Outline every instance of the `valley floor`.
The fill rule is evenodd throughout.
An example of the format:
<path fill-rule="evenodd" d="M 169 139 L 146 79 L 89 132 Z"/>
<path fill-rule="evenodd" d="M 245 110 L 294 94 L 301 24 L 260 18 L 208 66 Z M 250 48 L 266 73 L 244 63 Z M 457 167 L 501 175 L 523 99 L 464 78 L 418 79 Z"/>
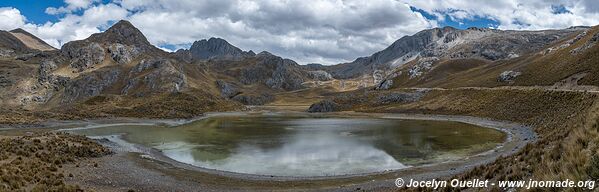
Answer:
<path fill-rule="evenodd" d="M 345 111 L 356 111 L 360 112 L 336 112 L 343 115 L 365 115 L 389 118 L 418 118 L 462 121 L 490 127 L 501 128 L 510 133 L 512 138 L 498 151 L 473 157 L 466 160 L 404 170 L 348 177 L 299 179 L 261 177 L 235 174 L 207 170 L 175 162 L 150 149 L 131 152 L 107 140 L 95 141 L 112 150 L 114 154 L 98 157 L 79 157 L 75 163 L 61 164 L 60 172 L 64 175 L 70 175 L 63 179 L 66 184 L 96 191 L 121 191 L 125 190 L 144 191 L 200 191 L 283 190 L 300 191 L 309 190 L 335 190 L 342 191 L 365 190 L 396 190 L 393 182 L 396 177 L 428 179 L 460 177 L 465 178 L 511 179 L 534 178 L 543 179 L 558 176 L 575 179 L 588 179 L 583 175 L 566 171 L 549 174 L 541 170 L 545 168 L 582 172 L 595 171 L 588 165 L 597 147 L 595 143 L 597 130 L 591 128 L 595 126 L 597 92 L 595 88 L 588 90 L 563 90 L 540 87 L 502 87 L 496 88 L 417 89 L 427 91 L 426 95 L 415 101 L 377 102 L 383 96 L 411 92 L 415 89 L 400 89 L 385 91 L 360 90 L 335 94 L 310 94 L 309 89 L 299 93 L 284 93 L 277 96 L 278 100 L 270 105 L 262 106 L 250 106 L 248 113 L 258 113 L 266 111 L 305 111 L 311 103 L 324 99 L 329 98 L 342 105 Z M 32 133 L 52 131 L 56 129 L 21 128 L 0 130 L 4 138 L 19 138 Z M 47 122 L 38 125 L 66 125 L 62 122 Z M 181 123 L 168 120 L 157 123 Z M 100 123 L 113 120 L 97 120 L 93 123 Z M 554 153 L 564 155 L 555 160 Z M 135 122 L 135 119 L 120 120 L 124 122 Z M 66 127 L 76 127 L 80 121 Z M 575 152 L 580 155 L 569 155 Z M 579 162 L 563 164 L 575 161 Z"/>

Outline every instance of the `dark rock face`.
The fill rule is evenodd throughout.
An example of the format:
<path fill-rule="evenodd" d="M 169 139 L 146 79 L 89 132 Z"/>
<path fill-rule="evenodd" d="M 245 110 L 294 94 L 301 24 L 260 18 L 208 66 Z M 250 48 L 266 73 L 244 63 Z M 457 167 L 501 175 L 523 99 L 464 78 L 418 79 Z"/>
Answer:
<path fill-rule="evenodd" d="M 273 101 L 275 99 L 273 95 L 266 93 L 262 93 L 264 94 L 256 95 L 246 95 L 242 94 L 234 96 L 232 99 L 233 100 L 237 101 L 245 105 L 263 105 Z"/>
<path fill-rule="evenodd" d="M 241 93 L 238 88 L 234 85 L 221 80 L 217 80 L 216 83 L 217 86 L 220 90 L 221 96 L 225 98 L 232 98 Z"/>
<path fill-rule="evenodd" d="M 165 92 L 170 92 L 172 93 L 179 92 L 187 86 L 187 78 L 179 64 L 167 59 L 150 59 L 148 60 L 143 60 L 129 71 L 127 83 L 125 87 L 121 90 L 121 94 L 127 95 L 134 90 L 139 96 L 147 94 Z"/>
<path fill-rule="evenodd" d="M 241 59 L 245 57 L 251 57 L 256 55 L 252 51 L 246 52 L 230 44 L 226 40 L 219 38 L 211 38 L 207 40 L 205 39 L 198 41 L 194 42 L 189 50 L 178 50 L 176 54 L 183 58 L 181 59 L 189 60 L 189 58 L 197 60 L 220 59 L 225 59 L 236 60 Z"/>
<path fill-rule="evenodd" d="M 112 85 L 117 81 L 122 73 L 122 71 L 116 68 L 111 69 L 95 71 L 88 75 L 84 76 L 74 79 L 67 84 L 65 88 L 65 95 L 62 100 L 63 103 L 70 103 L 74 101 L 95 96 L 99 95 L 103 90 Z"/>
<path fill-rule="evenodd" d="M 278 57 L 266 52 L 264 52 L 257 55 L 258 61 L 256 64 L 249 67 L 246 67 L 241 70 L 239 78 L 240 82 L 247 85 L 257 83 L 263 83 L 267 86 L 273 89 L 294 90 L 303 88 L 302 84 L 306 79 L 308 75 L 306 71 L 301 69 L 298 64 L 291 60 Z"/>
<path fill-rule="evenodd" d="M 340 109 L 340 105 L 331 100 L 327 99 L 328 100 L 323 100 L 317 103 L 312 104 L 307 111 L 311 113 L 318 112 L 330 112 L 339 111 Z"/>

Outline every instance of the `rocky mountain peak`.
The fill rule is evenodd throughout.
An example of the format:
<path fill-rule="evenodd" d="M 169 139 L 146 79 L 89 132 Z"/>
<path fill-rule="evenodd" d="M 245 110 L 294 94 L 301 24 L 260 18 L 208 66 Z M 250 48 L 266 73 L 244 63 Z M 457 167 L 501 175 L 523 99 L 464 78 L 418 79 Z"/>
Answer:
<path fill-rule="evenodd" d="M 213 37 L 207 40 L 205 39 L 194 42 L 191 47 L 188 51 L 193 59 L 202 60 L 218 58 L 219 59 L 238 59 L 249 56 L 253 56 L 256 54 L 251 51 L 247 52 L 240 49 L 232 45 L 223 39 Z"/>
<path fill-rule="evenodd" d="M 129 22 L 125 20 L 121 20 L 115 24 L 105 31 L 101 33 L 94 34 L 87 39 L 86 40 L 99 43 L 112 44 L 116 43 L 133 46 L 148 50 L 153 49 L 158 49 L 153 46 L 150 43 L 141 31 L 134 26 Z"/>
<path fill-rule="evenodd" d="M 79 72 L 92 67 L 97 64 L 104 62 L 106 57 L 104 56 L 109 56 L 116 64 L 126 64 L 132 61 L 140 55 L 148 55 L 154 57 L 158 57 L 166 55 L 165 52 L 153 46 L 146 38 L 143 33 L 127 21 L 121 20 L 102 33 L 97 33 L 84 40 L 74 41 L 65 44 L 61 49 L 61 53 L 70 61 L 70 65 Z"/>

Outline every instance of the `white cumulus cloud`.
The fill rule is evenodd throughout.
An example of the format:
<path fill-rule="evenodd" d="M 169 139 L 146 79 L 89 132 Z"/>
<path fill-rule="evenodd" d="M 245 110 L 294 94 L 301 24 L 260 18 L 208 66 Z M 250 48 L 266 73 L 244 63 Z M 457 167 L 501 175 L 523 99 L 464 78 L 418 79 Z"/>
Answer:
<path fill-rule="evenodd" d="M 58 16 L 59 20 L 55 22 L 37 23 L 30 23 L 18 9 L 8 7 L 0 8 L 0 29 L 7 30 L 21 27 L 38 36 L 57 48 L 69 41 L 83 39 L 94 33 L 100 32 L 116 21 L 122 19 L 128 19 L 147 36 L 150 42 L 166 50 L 170 50 L 189 47 L 194 41 L 212 37 L 220 37 L 245 50 L 266 51 L 295 60 L 302 64 L 314 62 L 328 64 L 351 61 L 357 57 L 366 56 L 383 49 L 404 35 L 410 35 L 424 29 L 435 27 L 448 20 L 467 25 L 470 21 L 482 18 L 495 21 L 499 29 L 524 29 L 528 30 L 570 27 L 580 25 L 599 25 L 599 4 L 593 0 L 512 0 L 494 1 L 460 0 L 317 0 L 307 1 L 297 0 L 114 0 L 109 2 L 97 0 L 65 0 L 65 5 L 57 8 L 49 7 L 45 13 Z M 427 12 L 437 18 L 426 18 L 413 8 Z"/>
<path fill-rule="evenodd" d="M 11 30 L 22 26 L 25 25 L 26 19 L 20 12 L 18 9 L 10 7 L 1 7 L 0 10 L 0 30 Z"/>

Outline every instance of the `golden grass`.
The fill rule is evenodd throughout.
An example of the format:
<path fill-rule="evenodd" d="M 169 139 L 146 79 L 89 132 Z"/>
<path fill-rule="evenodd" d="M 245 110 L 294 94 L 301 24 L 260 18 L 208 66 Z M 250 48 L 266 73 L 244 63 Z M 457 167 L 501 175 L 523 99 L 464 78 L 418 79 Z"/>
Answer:
<path fill-rule="evenodd" d="M 494 180 L 520 180 L 524 179 L 545 180 L 578 180 L 599 179 L 599 173 L 599 104 L 597 94 L 581 92 L 567 92 L 536 90 L 487 90 L 461 89 L 459 90 L 437 90 L 429 92 L 420 101 L 384 104 L 376 102 L 376 97 L 394 92 L 403 92 L 407 90 L 377 91 L 367 91 L 363 93 L 344 94 L 335 97 L 335 101 L 345 105 L 345 109 L 367 112 L 420 113 L 478 116 L 499 120 L 507 120 L 532 126 L 538 134 L 539 138 L 535 143 L 529 144 L 514 155 L 498 158 L 495 162 L 475 168 L 463 174 L 454 177 L 464 179 L 482 178 Z"/>
<path fill-rule="evenodd" d="M 62 168 L 64 164 L 73 163 L 82 158 L 98 157 L 109 154 L 109 150 L 83 136 L 77 136 L 64 133 L 31 133 L 24 136 L 5 136 L 0 138 L 0 191 L 82 191 L 78 186 L 69 185 L 64 183 L 65 175 L 72 176 L 72 173 L 66 173 Z"/>

